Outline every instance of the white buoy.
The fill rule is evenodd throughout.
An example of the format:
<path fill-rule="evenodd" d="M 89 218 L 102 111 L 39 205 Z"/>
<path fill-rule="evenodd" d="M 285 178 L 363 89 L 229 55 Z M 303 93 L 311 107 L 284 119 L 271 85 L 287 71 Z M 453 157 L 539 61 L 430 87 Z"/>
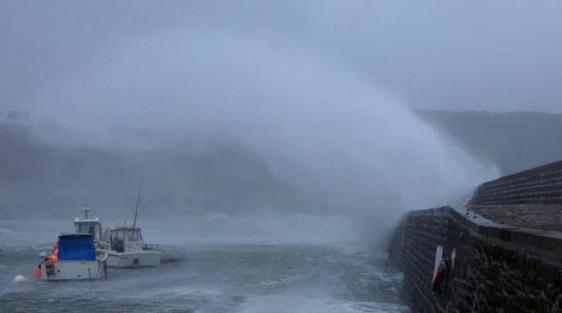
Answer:
<path fill-rule="evenodd" d="M 14 278 L 14 283 L 21 283 L 26 281 L 26 277 L 22 275 L 16 275 Z"/>

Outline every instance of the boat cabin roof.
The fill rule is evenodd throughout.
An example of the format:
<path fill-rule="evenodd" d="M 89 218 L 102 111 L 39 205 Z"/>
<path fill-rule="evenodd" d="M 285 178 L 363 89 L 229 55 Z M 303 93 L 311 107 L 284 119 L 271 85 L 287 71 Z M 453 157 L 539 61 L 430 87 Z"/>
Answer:
<path fill-rule="evenodd" d="M 100 219 L 96 217 L 96 218 L 91 219 L 75 218 L 74 221 L 75 225 L 77 223 L 100 223 Z"/>
<path fill-rule="evenodd" d="M 116 232 L 123 231 L 128 232 L 139 231 L 140 233 L 141 229 L 138 227 L 133 227 L 123 226 L 119 226 L 121 227 L 111 228 L 106 228 L 106 232 Z"/>

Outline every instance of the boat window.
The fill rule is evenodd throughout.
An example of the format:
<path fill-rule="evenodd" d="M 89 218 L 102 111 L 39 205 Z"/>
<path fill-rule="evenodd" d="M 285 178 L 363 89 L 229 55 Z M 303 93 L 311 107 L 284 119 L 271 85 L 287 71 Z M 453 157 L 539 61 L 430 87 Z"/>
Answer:
<path fill-rule="evenodd" d="M 92 224 L 82 223 L 81 224 L 77 224 L 77 233 L 92 234 L 94 237 L 96 234 L 96 225 Z"/>
<path fill-rule="evenodd" d="M 110 239 L 111 249 L 119 252 L 123 252 L 124 250 L 124 234 L 126 234 L 122 231 L 112 231 L 110 234 Z"/>
<path fill-rule="evenodd" d="M 129 234 L 128 240 L 131 241 L 138 241 L 140 238 L 140 233 L 138 231 L 134 230 L 132 231 L 130 231 Z"/>
<path fill-rule="evenodd" d="M 125 235 L 124 231 L 119 231 L 115 233 L 114 239 L 116 239 L 122 241 L 124 240 L 125 236 Z"/>

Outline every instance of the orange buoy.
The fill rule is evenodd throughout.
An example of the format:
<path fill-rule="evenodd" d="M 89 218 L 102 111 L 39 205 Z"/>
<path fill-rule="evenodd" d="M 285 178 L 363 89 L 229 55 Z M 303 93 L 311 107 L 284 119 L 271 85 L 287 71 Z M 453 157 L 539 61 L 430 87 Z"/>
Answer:
<path fill-rule="evenodd" d="M 40 265 L 35 269 L 34 274 L 34 275 L 36 279 L 40 279 L 42 275 L 42 271 Z"/>

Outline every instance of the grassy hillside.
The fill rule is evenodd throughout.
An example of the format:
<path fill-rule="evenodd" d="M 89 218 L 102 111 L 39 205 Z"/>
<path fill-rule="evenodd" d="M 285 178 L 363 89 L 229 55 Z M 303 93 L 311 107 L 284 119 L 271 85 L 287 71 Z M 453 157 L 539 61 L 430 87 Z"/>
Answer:
<path fill-rule="evenodd" d="M 243 209 L 247 212 L 257 208 L 278 207 L 290 208 L 303 199 L 301 193 L 276 178 L 258 156 L 235 143 L 224 143 L 203 151 L 159 150 L 120 150 L 91 146 L 50 146 L 38 140 L 32 129 L 24 123 L 0 122 L 0 199 L 0 209 L 6 210 L 48 207 L 78 208 L 87 203 L 95 207 L 133 207 L 142 176 L 145 175 L 145 191 L 142 203 L 147 206 L 165 208 L 180 208 L 189 207 L 195 209 L 216 208 L 225 211 Z"/>

